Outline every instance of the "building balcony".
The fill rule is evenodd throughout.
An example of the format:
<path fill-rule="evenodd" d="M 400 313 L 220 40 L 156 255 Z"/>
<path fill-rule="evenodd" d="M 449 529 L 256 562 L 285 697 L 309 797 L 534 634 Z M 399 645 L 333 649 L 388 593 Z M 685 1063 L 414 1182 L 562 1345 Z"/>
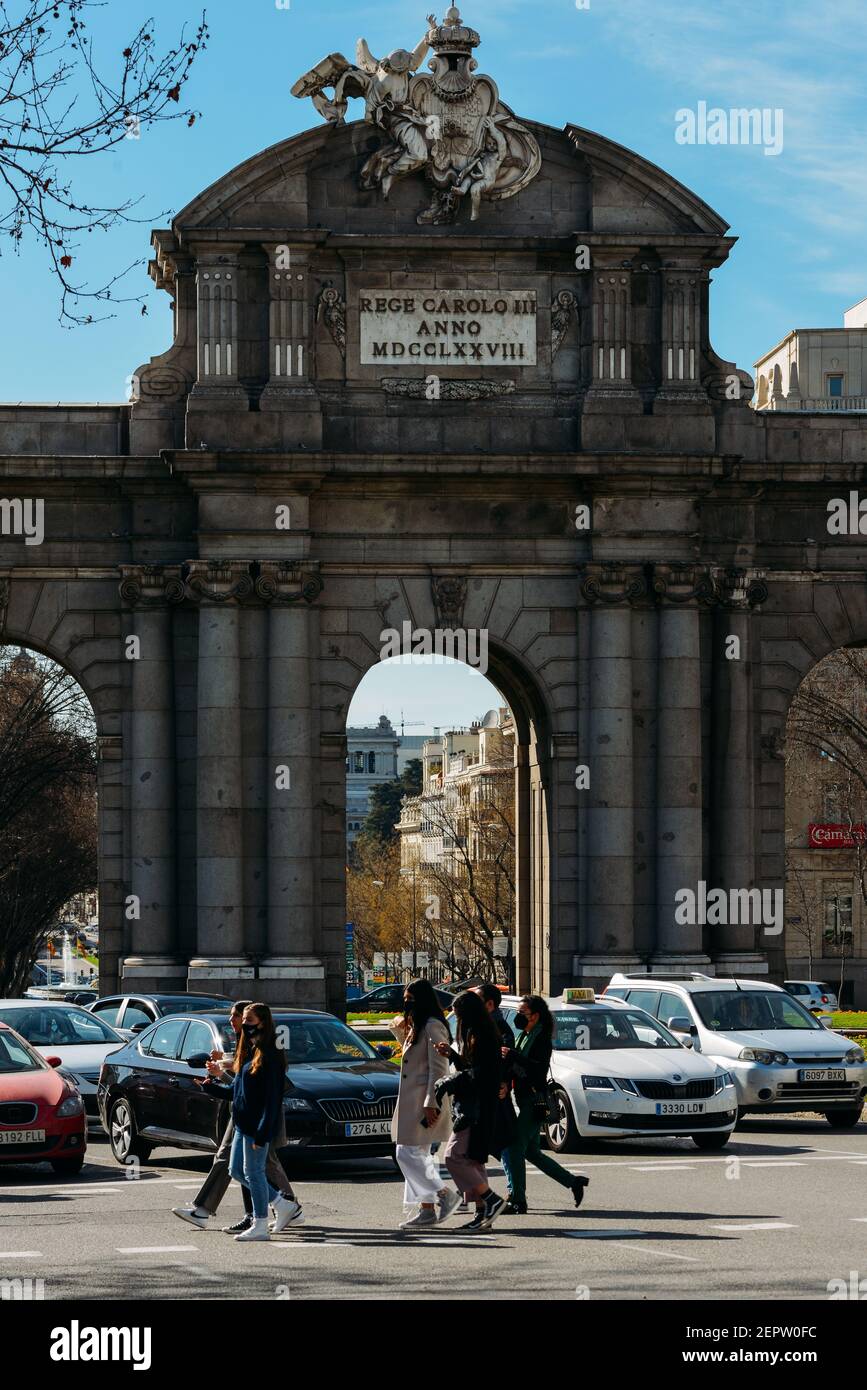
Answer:
<path fill-rule="evenodd" d="M 756 408 L 760 410 L 788 413 L 867 413 L 867 395 L 814 398 L 798 398 L 771 400 Z"/>

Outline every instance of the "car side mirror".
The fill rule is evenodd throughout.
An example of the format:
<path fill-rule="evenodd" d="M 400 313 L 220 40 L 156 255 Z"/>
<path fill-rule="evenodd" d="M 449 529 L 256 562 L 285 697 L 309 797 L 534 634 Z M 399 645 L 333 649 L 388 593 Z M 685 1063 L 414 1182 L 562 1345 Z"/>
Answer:
<path fill-rule="evenodd" d="M 150 1026 L 148 1023 L 140 1022 L 132 1026 L 129 1030 L 131 1034 L 135 1035 L 140 1033 Z"/>
<path fill-rule="evenodd" d="M 57 1056 L 50 1056 L 45 1059 L 48 1065 L 53 1068 L 59 1068 L 62 1064 L 62 1059 Z"/>
<path fill-rule="evenodd" d="M 188 1066 L 194 1069 L 206 1069 L 210 1056 L 205 1052 L 200 1054 L 196 1054 L 187 1059 Z"/>
<path fill-rule="evenodd" d="M 390 1060 L 393 1054 L 392 1049 L 388 1044 L 378 1044 L 375 1049 L 378 1055 L 384 1059 Z"/>

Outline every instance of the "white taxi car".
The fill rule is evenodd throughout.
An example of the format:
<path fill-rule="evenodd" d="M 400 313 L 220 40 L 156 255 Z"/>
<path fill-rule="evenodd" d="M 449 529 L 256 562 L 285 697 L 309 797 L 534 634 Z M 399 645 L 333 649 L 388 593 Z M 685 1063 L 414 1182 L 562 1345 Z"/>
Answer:
<path fill-rule="evenodd" d="M 605 1002 L 618 998 L 648 1012 L 704 1056 L 729 1070 L 734 1077 L 740 1113 L 822 1113 L 833 1127 L 850 1128 L 859 1124 L 867 1095 L 867 1061 L 861 1048 L 845 1037 L 826 1028 L 790 993 L 766 981 L 709 977 L 694 971 L 689 978 L 614 974 L 604 994 Z"/>
<path fill-rule="evenodd" d="M 698 1148 L 710 1151 L 725 1147 L 737 1118 L 737 1100 L 733 1077 L 725 1068 L 687 1048 L 664 1026 L 643 1010 L 612 998 L 596 998 L 591 989 L 566 989 L 560 998 L 547 1000 L 555 1021 L 551 1069 L 559 1108 L 558 1120 L 545 1126 L 548 1143 L 557 1152 L 574 1149 L 581 1138 L 609 1139 L 656 1136 L 690 1136 Z M 511 1027 L 522 998 L 504 995 L 500 1009 Z"/>

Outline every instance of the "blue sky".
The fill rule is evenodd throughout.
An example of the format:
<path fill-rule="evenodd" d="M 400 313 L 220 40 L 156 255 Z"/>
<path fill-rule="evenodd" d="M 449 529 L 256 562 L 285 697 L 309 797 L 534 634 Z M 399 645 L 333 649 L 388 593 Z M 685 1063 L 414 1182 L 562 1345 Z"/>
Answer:
<path fill-rule="evenodd" d="M 380 714 L 387 714 L 395 728 L 400 729 L 402 713 L 406 720 L 406 735 L 430 734 L 436 726 L 443 732 L 452 727 L 468 727 L 473 720 L 480 720 L 488 710 L 502 706 L 505 702 L 494 686 L 477 670 L 448 658 L 428 658 L 407 656 L 382 662 L 369 671 L 356 691 L 350 706 L 347 725 L 354 726 L 376 725 Z"/>
<path fill-rule="evenodd" d="M 480 63 L 498 80 L 503 98 L 521 114 L 559 127 L 569 120 L 609 136 L 672 172 L 726 217 L 741 240 L 712 289 L 711 332 L 716 351 L 746 368 L 793 326 L 836 325 L 844 308 L 867 294 L 862 236 L 867 204 L 864 76 L 867 34 L 864 0 L 789 0 L 785 5 L 756 5 L 754 0 L 589 0 L 589 9 L 577 9 L 574 0 L 468 0 L 463 17 L 481 31 Z M 81 179 L 89 194 L 116 199 L 139 195 L 142 224 L 87 238 L 75 266 L 96 276 L 139 260 L 128 285 L 149 290 L 147 318 L 130 305 L 107 323 L 68 331 L 57 324 L 57 295 L 40 249 L 27 246 L 17 257 L 5 243 L 0 266 L 5 331 L 0 336 L 0 400 L 123 400 L 127 375 L 170 342 L 169 296 L 151 289 L 145 273 L 151 224 L 162 225 L 200 190 L 249 155 L 316 122 L 311 104 L 290 97 L 293 80 L 330 50 L 352 53 L 356 36 L 364 33 L 375 53 L 415 44 L 424 31 L 426 4 L 291 0 L 291 9 L 278 8 L 275 0 L 214 0 L 206 7 L 213 36 L 187 92 L 204 117 L 191 131 L 179 123 L 157 129 L 90 164 Z M 698 104 L 783 108 L 785 143 L 781 156 L 768 159 L 759 147 L 681 146 L 675 140 L 675 112 Z M 167 44 L 187 16 L 193 26 L 198 14 L 191 0 L 150 0 L 145 7 L 111 0 L 92 20 L 98 51 L 112 60 L 138 21 L 154 15 L 157 35 Z"/>

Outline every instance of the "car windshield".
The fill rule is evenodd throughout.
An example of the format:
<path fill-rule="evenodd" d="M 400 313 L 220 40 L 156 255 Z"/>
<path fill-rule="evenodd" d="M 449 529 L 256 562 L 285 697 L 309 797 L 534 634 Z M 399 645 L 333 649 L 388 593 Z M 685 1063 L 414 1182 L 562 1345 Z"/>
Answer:
<path fill-rule="evenodd" d="M 0 1029 L 0 1074 L 18 1073 L 46 1069 L 48 1065 L 20 1039 L 11 1032 Z"/>
<path fill-rule="evenodd" d="M 681 1044 L 668 1030 L 647 1015 L 636 1011 L 618 1010 L 578 1011 L 573 1012 L 555 1011 L 554 1016 L 556 1028 L 553 1044 L 555 1051 L 574 1051 L 616 1049 L 680 1048 Z"/>
<path fill-rule="evenodd" d="M 124 1040 L 97 1016 L 77 1007 L 61 1006 L 35 1005 L 31 1008 L 0 1010 L 0 1020 L 18 1032 L 35 1047 L 65 1047 L 113 1043 L 120 1046 Z"/>
<path fill-rule="evenodd" d="M 699 991 L 692 996 L 701 1021 L 710 1030 L 725 1032 L 747 1032 L 773 1030 L 813 1030 L 824 1031 L 821 1023 L 816 1019 L 791 995 L 783 991 L 732 990 L 728 991 Z"/>
<path fill-rule="evenodd" d="M 375 1060 L 381 1060 L 372 1047 L 352 1029 L 335 1019 L 304 1018 L 297 1020 L 276 1018 L 278 1044 L 286 1051 L 288 1064 L 311 1063 L 330 1063 Z"/>
<path fill-rule="evenodd" d="M 195 1012 L 211 1011 L 224 1005 L 228 1009 L 229 1001 L 217 998 L 202 996 L 179 996 L 175 997 L 158 999 L 157 1004 L 160 1011 L 163 1016 Z"/>

